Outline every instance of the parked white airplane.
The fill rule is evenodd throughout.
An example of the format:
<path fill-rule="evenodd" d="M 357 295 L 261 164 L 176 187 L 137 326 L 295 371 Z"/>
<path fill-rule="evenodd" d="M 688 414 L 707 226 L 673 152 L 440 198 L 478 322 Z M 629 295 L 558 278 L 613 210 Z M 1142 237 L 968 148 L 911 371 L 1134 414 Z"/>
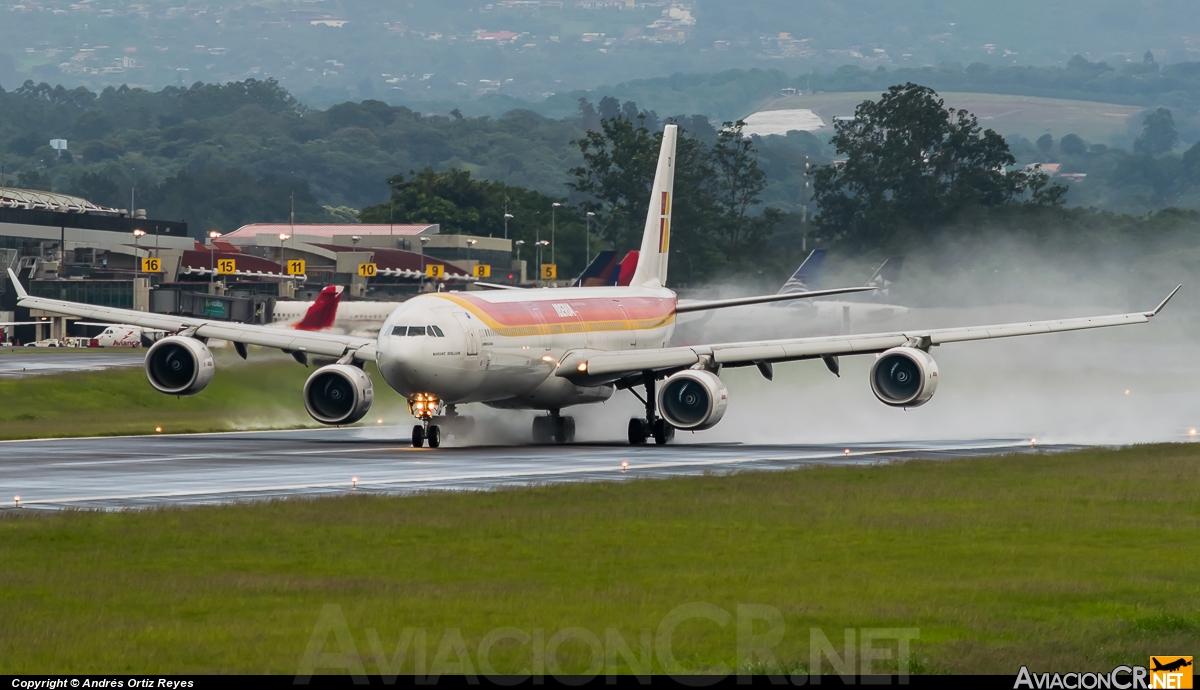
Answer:
<path fill-rule="evenodd" d="M 666 287 L 677 127 L 666 126 L 637 266 L 629 287 L 614 286 L 424 294 L 404 302 L 388 318 L 376 339 L 145 313 L 30 296 L 13 280 L 22 306 L 58 313 L 164 329 L 178 333 L 153 345 L 144 365 L 151 386 L 172 396 L 200 393 L 213 377 L 214 361 L 205 341 L 211 337 L 233 341 L 244 354 L 246 344 L 280 348 L 303 360 L 312 354 L 339 360 L 316 370 L 304 385 L 303 398 L 310 416 L 325 424 L 351 424 L 365 416 L 373 400 L 372 380 L 362 368 L 367 361 L 376 362 L 386 384 L 408 399 L 411 412 L 420 422 L 411 432 L 414 445 L 441 445 L 440 419 L 457 420 L 456 405 L 478 402 L 498 407 L 549 411 L 534 421 L 534 439 L 567 442 L 574 437 L 574 421 L 559 412 L 568 406 L 605 401 L 618 389 L 645 388 L 646 417 L 629 420 L 628 437 L 631 443 L 668 442 L 676 429 L 701 430 L 717 425 L 726 410 L 728 392 L 718 375 L 723 367 L 755 366 L 770 380 L 774 363 L 820 358 L 835 372 L 839 355 L 876 354 L 869 381 L 876 398 L 893 407 L 914 407 L 928 402 L 938 386 L 938 368 L 928 350 L 946 343 L 1143 323 L 1159 312 L 1179 287 L 1152 311 L 1093 317 L 987 326 L 673 347 L 665 347 L 679 313 L 872 289 L 867 287 L 686 303 Z"/>
<path fill-rule="evenodd" d="M 385 321 L 402 302 L 342 301 L 343 287 L 331 285 L 323 288 L 314 301 L 278 301 L 273 310 L 273 322 L 300 330 L 325 331 L 363 337 L 376 337 Z"/>
<path fill-rule="evenodd" d="M 169 331 L 125 324 L 112 325 L 108 323 L 75 322 L 76 325 L 93 326 L 106 326 L 105 330 L 98 335 L 89 339 L 88 347 L 124 347 L 133 348 L 148 347 L 155 342 L 169 335 Z"/>

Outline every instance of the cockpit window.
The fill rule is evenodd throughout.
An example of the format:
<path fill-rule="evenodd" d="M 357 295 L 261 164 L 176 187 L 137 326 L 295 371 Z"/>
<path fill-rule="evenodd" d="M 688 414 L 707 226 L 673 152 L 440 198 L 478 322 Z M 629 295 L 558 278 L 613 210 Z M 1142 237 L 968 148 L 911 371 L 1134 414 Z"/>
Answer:
<path fill-rule="evenodd" d="M 426 333 L 426 326 L 409 326 L 407 334 L 409 336 L 424 336 Z"/>
<path fill-rule="evenodd" d="M 444 337 L 444 334 L 440 328 L 436 325 L 432 325 L 428 327 L 432 334 L 437 337 Z"/>
<path fill-rule="evenodd" d="M 408 326 L 394 326 L 392 330 L 392 336 L 405 336 Z"/>

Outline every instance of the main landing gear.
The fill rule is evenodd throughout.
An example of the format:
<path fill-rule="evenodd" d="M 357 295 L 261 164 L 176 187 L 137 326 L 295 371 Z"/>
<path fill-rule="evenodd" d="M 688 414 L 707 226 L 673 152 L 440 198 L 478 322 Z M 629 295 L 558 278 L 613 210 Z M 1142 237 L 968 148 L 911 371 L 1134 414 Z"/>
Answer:
<path fill-rule="evenodd" d="M 646 396 L 643 400 L 633 388 L 628 389 L 644 403 L 646 411 L 646 418 L 631 418 L 628 427 L 628 440 L 631 445 L 645 445 L 650 437 L 658 445 L 664 445 L 673 440 L 676 429 L 662 418 L 657 416 L 655 406 L 655 380 L 651 372 L 645 372 L 643 377 L 645 384 Z"/>
<path fill-rule="evenodd" d="M 533 438 L 535 443 L 543 444 L 556 443 L 560 444 L 573 442 L 575 438 L 575 421 L 572 417 L 559 415 L 559 409 L 553 409 L 548 416 L 535 417 L 533 423 Z"/>

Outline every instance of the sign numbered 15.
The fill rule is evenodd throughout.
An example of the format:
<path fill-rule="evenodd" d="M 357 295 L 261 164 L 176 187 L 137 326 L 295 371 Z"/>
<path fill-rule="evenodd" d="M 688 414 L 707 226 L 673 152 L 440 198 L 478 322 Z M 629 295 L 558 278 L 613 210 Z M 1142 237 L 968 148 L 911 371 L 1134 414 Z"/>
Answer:
<path fill-rule="evenodd" d="M 236 260 L 232 259 L 223 259 L 225 258 L 217 260 L 217 266 L 218 274 L 225 275 L 235 274 L 236 270 Z"/>
<path fill-rule="evenodd" d="M 305 275 L 306 264 L 305 260 L 292 259 L 287 262 L 287 271 L 288 275 Z"/>
<path fill-rule="evenodd" d="M 162 271 L 161 260 L 160 258 L 141 258 L 141 271 L 148 273 L 156 273 Z"/>
<path fill-rule="evenodd" d="M 375 277 L 377 273 L 377 265 L 374 263 L 362 263 L 358 265 L 358 275 L 365 277 Z"/>

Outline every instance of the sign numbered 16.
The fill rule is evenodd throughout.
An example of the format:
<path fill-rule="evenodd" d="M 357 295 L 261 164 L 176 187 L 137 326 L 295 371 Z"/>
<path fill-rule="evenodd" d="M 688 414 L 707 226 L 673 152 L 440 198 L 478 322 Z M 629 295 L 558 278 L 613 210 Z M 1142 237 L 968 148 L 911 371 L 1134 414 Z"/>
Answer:
<path fill-rule="evenodd" d="M 377 273 L 377 265 L 374 263 L 362 263 L 358 265 L 358 275 L 365 277 L 375 277 Z"/>
<path fill-rule="evenodd" d="M 162 272 L 161 259 L 157 258 L 141 258 L 141 271 L 148 273 Z"/>
<path fill-rule="evenodd" d="M 287 271 L 288 275 L 305 275 L 306 264 L 305 260 L 294 259 L 287 262 Z"/>
<path fill-rule="evenodd" d="M 236 260 L 232 259 L 226 259 L 222 258 L 217 261 L 217 266 L 218 274 L 225 275 L 235 274 L 236 270 Z"/>

